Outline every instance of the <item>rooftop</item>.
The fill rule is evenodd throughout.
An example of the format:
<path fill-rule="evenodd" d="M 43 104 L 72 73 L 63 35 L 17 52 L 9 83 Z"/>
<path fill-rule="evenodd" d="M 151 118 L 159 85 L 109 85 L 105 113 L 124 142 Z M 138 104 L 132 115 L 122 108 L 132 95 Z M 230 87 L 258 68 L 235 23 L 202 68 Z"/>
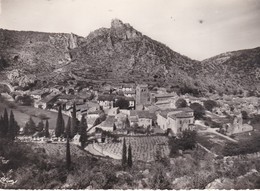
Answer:
<path fill-rule="evenodd" d="M 115 122 L 115 116 L 107 116 L 106 120 L 102 122 L 99 126 L 106 127 L 113 127 L 113 126 Z"/>

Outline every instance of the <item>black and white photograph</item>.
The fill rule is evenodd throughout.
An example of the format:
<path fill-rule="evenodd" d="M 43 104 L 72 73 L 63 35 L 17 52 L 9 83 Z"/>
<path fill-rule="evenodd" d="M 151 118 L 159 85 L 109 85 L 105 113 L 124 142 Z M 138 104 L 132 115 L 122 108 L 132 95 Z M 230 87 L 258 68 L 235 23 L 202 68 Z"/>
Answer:
<path fill-rule="evenodd" d="M 51 190 L 202 190 L 255 190 L 260 189 L 260 0 L 0 0 L 0 189 Z"/>

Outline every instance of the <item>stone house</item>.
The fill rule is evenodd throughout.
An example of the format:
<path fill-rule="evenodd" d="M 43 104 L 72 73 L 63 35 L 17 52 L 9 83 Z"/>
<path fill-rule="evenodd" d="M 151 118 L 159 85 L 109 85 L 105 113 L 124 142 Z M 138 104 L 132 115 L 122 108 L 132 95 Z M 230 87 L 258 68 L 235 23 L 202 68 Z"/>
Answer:
<path fill-rule="evenodd" d="M 155 114 L 148 112 L 150 111 L 144 111 L 132 110 L 131 109 L 129 118 L 130 124 L 130 125 L 134 125 L 136 122 L 138 125 L 139 126 L 144 126 L 142 127 L 147 128 L 148 126 L 152 127 L 153 125 L 153 120 L 154 122 L 156 117 Z"/>
<path fill-rule="evenodd" d="M 187 107 L 187 108 L 170 109 L 157 112 L 157 123 L 160 128 L 165 131 L 169 129 L 170 130 L 176 135 L 187 129 L 193 129 L 194 127 L 194 114 L 193 110 Z"/>

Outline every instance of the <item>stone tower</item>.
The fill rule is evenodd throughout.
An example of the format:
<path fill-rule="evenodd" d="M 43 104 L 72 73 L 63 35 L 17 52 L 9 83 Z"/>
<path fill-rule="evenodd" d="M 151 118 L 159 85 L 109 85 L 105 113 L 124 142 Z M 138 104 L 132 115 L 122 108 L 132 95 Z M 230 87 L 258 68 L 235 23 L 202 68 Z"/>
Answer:
<path fill-rule="evenodd" d="M 148 87 L 148 85 L 146 84 L 138 84 L 136 87 L 136 105 L 139 106 L 137 105 L 142 105 L 149 104 L 151 101 L 149 92 Z"/>

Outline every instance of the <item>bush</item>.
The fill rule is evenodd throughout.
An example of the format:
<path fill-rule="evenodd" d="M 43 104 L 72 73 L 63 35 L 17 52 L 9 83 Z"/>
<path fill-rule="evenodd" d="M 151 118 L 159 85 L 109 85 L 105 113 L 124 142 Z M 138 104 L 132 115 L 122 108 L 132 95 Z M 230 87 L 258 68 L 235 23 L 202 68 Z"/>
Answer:
<path fill-rule="evenodd" d="M 194 115 L 195 119 L 199 119 L 203 118 L 203 117 L 205 114 L 205 109 L 201 104 L 197 103 L 192 103 L 190 106 L 190 108 L 194 110 Z"/>
<path fill-rule="evenodd" d="M 180 108 L 187 107 L 187 103 L 185 99 L 181 98 L 179 98 L 175 103 L 176 108 Z"/>
<path fill-rule="evenodd" d="M 216 106 L 218 105 L 216 101 L 212 100 L 208 100 L 204 102 L 204 106 L 206 109 L 207 110 L 212 112 L 212 110 L 214 107 L 218 107 Z"/>

